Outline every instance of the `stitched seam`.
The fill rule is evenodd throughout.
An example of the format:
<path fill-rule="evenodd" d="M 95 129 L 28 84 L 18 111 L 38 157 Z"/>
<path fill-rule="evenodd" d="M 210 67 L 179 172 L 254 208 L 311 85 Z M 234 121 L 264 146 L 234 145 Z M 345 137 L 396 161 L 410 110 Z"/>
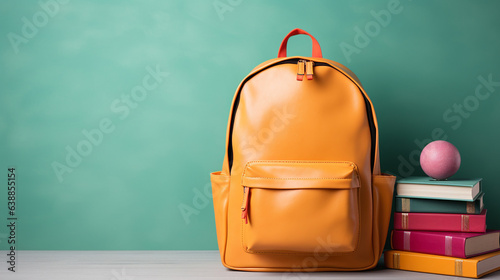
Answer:
<path fill-rule="evenodd" d="M 361 226 L 361 216 L 360 218 L 361 212 L 360 194 L 360 192 L 358 188 L 356 188 L 357 198 L 358 209 L 357 218 L 358 225 L 357 230 L 357 239 L 355 247 L 356 248 L 354 251 L 358 250 L 357 249 L 359 244 Z M 358 185 L 360 185 L 362 181 L 358 181 Z"/>
<path fill-rule="evenodd" d="M 242 180 L 245 175 L 246 171 L 248 167 L 252 162 L 253 161 L 248 161 L 250 162 L 247 162 L 243 171 L 242 176 Z"/>
<path fill-rule="evenodd" d="M 241 219 L 241 246 L 245 252 L 249 252 L 248 251 L 245 245 L 246 244 L 245 239 L 246 241 L 245 236 L 245 225 L 243 223 L 243 219 Z M 248 212 L 247 215 L 249 214 Z"/>
<path fill-rule="evenodd" d="M 250 251 L 245 249 L 245 251 L 249 253 L 266 254 L 279 254 L 298 255 L 315 255 L 316 253 L 299 252 L 295 252 L 277 251 Z M 354 251 L 343 252 L 331 253 L 326 253 L 330 256 L 333 256 L 351 254 L 353 253 L 357 250 L 352 250 Z"/>
<path fill-rule="evenodd" d="M 250 161 L 246 164 L 245 168 L 250 165 L 261 163 L 267 163 L 271 164 L 284 163 L 304 164 L 309 164 L 328 163 L 336 163 L 347 164 L 353 166 L 355 166 L 355 164 L 351 162 L 347 161 L 302 161 L 282 160 L 256 160 L 254 161 Z"/>
<path fill-rule="evenodd" d="M 297 165 L 299 164 L 304 165 L 308 165 L 322 163 L 333 163 L 346 164 L 352 167 L 356 175 L 359 183 L 360 182 L 359 178 L 358 169 L 357 165 L 352 162 L 346 161 L 301 161 L 281 160 L 258 160 L 254 161 L 248 161 L 245 165 L 242 175 L 241 181 L 243 182 L 243 176 L 244 178 L 248 167 L 257 164 L 262 163 L 266 163 L 270 164 L 275 165 L 279 163 L 293 163 Z M 250 178 L 275 179 L 292 179 L 296 180 L 319 179 L 333 179 L 337 180 L 342 179 L 349 179 L 347 178 L 275 178 L 269 177 L 271 178 L 259 177 L 247 177 Z"/>
<path fill-rule="evenodd" d="M 282 180 L 353 180 L 350 178 L 331 178 L 327 177 L 311 178 L 292 178 L 294 177 L 289 178 L 285 178 L 269 177 L 248 177 L 248 176 L 245 178 L 258 179 L 263 179 Z"/>
<path fill-rule="evenodd" d="M 241 219 L 241 241 L 243 249 L 245 252 L 249 252 L 246 247 L 245 245 L 246 243 L 245 235 L 244 234 L 246 227 L 245 227 L 243 219 Z M 245 175 L 245 173 L 251 161 L 247 162 L 243 171 L 241 179 L 241 184 L 243 181 L 243 179 Z M 247 210 L 247 219 L 249 219 L 249 216 L 250 212 L 251 211 Z M 243 193 L 243 197 L 241 201 L 241 204 L 243 204 L 245 193 Z M 244 188 L 244 187 L 242 184 L 241 186 Z M 250 198 L 251 197 L 247 198 L 250 199 Z M 250 205 L 247 206 L 250 207 Z"/>

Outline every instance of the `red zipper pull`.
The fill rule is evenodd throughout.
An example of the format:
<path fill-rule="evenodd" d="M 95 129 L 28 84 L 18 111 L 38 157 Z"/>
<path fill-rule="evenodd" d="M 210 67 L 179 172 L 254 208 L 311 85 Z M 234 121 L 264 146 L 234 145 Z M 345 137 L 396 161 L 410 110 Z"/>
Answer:
<path fill-rule="evenodd" d="M 297 66 L 297 81 L 302 81 L 305 73 L 305 61 L 303 60 L 299 60 Z"/>
<path fill-rule="evenodd" d="M 248 201 L 250 189 L 248 187 L 244 187 L 244 196 L 242 206 L 241 205 L 242 213 L 241 218 L 244 219 L 245 219 L 245 224 L 248 224 L 248 210 L 249 204 L 248 206 L 249 200 Z"/>
<path fill-rule="evenodd" d="M 313 62 L 311 61 L 307 61 L 306 64 L 306 71 L 307 75 L 306 75 L 308 80 L 313 80 Z"/>

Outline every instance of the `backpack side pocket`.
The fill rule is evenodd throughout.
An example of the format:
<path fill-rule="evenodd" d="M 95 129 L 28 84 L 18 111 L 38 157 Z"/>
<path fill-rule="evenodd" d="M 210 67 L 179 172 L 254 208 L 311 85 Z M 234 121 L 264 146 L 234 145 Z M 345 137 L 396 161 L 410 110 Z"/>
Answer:
<path fill-rule="evenodd" d="M 222 261 L 224 264 L 224 257 L 225 247 L 227 235 L 227 220 L 228 200 L 230 180 L 230 176 L 222 173 L 221 171 L 211 173 L 212 194 L 213 200 L 215 221 L 216 223 L 216 228 L 218 245 L 221 256 Z"/>
<path fill-rule="evenodd" d="M 380 257 L 386 240 L 391 213 L 393 193 L 396 177 L 388 174 L 383 174 L 379 175 L 373 175 L 372 181 L 373 187 L 373 191 L 374 219 L 373 223 L 374 227 L 374 237 L 373 241 L 375 246 L 374 249 L 379 251 L 375 253 Z M 379 243 L 381 248 L 377 247 Z"/>

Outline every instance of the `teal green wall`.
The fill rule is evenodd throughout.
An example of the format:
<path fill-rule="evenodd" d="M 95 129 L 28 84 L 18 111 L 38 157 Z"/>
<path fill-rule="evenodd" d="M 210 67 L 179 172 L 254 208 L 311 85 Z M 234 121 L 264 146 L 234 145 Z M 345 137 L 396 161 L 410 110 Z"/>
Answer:
<path fill-rule="evenodd" d="M 484 177 L 489 228 L 500 228 L 500 206 L 496 202 L 500 197 L 500 128 L 500 85 L 480 89 L 481 100 L 474 96 L 480 77 L 500 82 L 500 1 L 402 1 L 394 8 L 389 0 L 343 1 L 157 1 L 70 1 L 51 8 L 56 11 L 48 15 L 37 1 L 0 1 L 0 68 L 0 134 L 0 247 L 6 249 L 7 183 L 7 166 L 17 167 L 17 249 L 217 249 L 212 204 L 205 192 L 211 171 L 221 170 L 226 124 L 233 93 L 242 78 L 257 64 L 276 56 L 281 39 L 293 28 L 300 27 L 312 33 L 321 43 L 324 56 L 347 65 L 360 77 L 375 106 L 380 127 L 382 170 L 401 175 L 423 174 L 418 166 L 411 163 L 411 156 L 419 157 L 416 142 L 443 133 L 459 148 L 462 158 L 461 177 Z M 303 35 L 290 40 L 289 55 L 310 55 L 310 41 Z M 70 155 L 70 166 L 61 169 L 70 150 L 78 147 L 88 155 L 79 160 Z M 104 131 L 89 147 L 82 130 L 94 131 L 102 126 Z M 381 25 L 374 20 L 381 10 L 388 11 L 388 4 L 393 14 Z M 460 115 L 452 110 L 464 102 L 469 111 Z M 150 72 L 147 68 L 161 71 L 157 79 L 147 80 Z M 357 32 L 358 28 L 372 33 L 364 42 Z M 179 209 L 190 209 L 194 213 L 185 220 Z M 133 91 L 142 101 L 127 101 Z M 149 89 L 140 93 L 144 78 Z M 29 28 L 34 16 L 38 27 Z M 59 169 L 61 181 L 54 170 L 54 163 Z"/>

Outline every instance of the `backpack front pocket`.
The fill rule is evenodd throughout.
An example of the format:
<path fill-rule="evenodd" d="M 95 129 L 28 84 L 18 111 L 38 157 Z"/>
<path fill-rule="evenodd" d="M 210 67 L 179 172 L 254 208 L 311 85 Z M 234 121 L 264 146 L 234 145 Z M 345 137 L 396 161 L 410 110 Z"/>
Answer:
<path fill-rule="evenodd" d="M 242 176 L 243 197 L 241 209 L 242 227 L 242 244 L 245 251 L 249 253 L 319 253 L 338 254 L 352 252 L 356 250 L 359 234 L 359 179 L 358 170 L 355 164 L 351 162 L 308 161 L 250 161 L 246 166 Z"/>

